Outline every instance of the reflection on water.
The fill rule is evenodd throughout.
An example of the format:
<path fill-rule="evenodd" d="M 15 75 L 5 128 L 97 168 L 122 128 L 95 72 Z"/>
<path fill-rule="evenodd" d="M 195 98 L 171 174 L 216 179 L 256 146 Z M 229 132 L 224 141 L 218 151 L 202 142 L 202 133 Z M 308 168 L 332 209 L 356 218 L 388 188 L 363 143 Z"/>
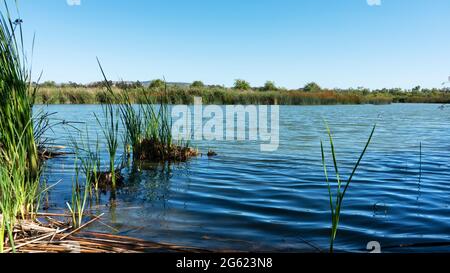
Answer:
<path fill-rule="evenodd" d="M 322 119 L 327 119 L 334 133 L 341 174 L 346 178 L 360 153 L 374 123 L 379 123 L 372 143 L 346 196 L 336 246 L 341 251 L 364 251 L 368 242 L 377 240 L 382 246 L 397 246 L 401 244 L 440 242 L 449 241 L 450 219 L 450 109 L 439 110 L 437 105 L 396 104 L 381 106 L 364 105 L 354 106 L 280 106 L 280 149 L 276 152 L 268 153 L 260 152 L 258 142 L 194 142 L 202 152 L 212 148 L 220 155 L 212 158 L 200 157 L 183 164 L 132 164 L 123 170 L 126 183 L 117 193 L 116 202 L 112 202 L 107 194 L 102 196 L 100 204 L 92 207 L 94 213 L 105 213 L 104 224 L 98 223 L 90 228 L 99 231 L 112 232 L 111 226 L 119 233 L 159 242 L 168 242 L 202 248 L 265 251 L 315 251 L 317 246 L 325 250 L 328 246 L 330 216 L 327 190 L 321 165 L 320 140 L 327 138 Z M 52 210 L 63 208 L 70 197 L 74 158 L 70 155 L 48 161 L 46 172 L 50 184 L 62 180 L 51 192 L 49 198 Z M 101 113 L 101 106 L 68 106 L 48 106 L 48 111 L 57 113 L 56 118 L 71 121 L 85 121 L 92 137 L 99 133 L 92 112 Z M 55 128 L 58 144 L 67 145 L 71 130 Z M 387 251 L 446 251 L 450 246 L 401 249 L 391 248 Z M 102 156 L 106 161 L 107 155 L 105 150 Z"/>

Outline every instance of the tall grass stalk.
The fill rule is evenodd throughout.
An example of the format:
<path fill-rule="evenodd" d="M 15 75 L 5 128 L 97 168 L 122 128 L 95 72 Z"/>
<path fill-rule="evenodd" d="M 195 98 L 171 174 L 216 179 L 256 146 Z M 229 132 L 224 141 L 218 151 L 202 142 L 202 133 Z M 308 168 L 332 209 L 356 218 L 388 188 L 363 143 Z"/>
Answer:
<path fill-rule="evenodd" d="M 79 134 L 78 138 L 73 137 L 72 136 L 70 140 L 72 144 L 74 152 L 79 158 L 81 166 L 81 170 L 87 180 L 88 180 L 91 187 L 89 189 L 90 196 L 92 197 L 92 190 L 95 194 L 98 201 L 99 197 L 99 177 L 101 173 L 101 165 L 100 150 L 98 134 L 95 143 L 95 147 L 92 147 L 91 140 L 89 134 L 89 130 L 86 125 L 86 140 L 83 133 Z"/>
<path fill-rule="evenodd" d="M 106 140 L 109 157 L 109 170 L 111 175 L 112 187 L 114 190 L 116 187 L 116 158 L 119 142 L 119 117 L 118 119 L 119 112 L 117 108 L 110 103 L 103 105 L 103 113 L 104 121 L 102 121 L 95 113 L 95 117 L 99 126 L 101 127 L 103 134 Z"/>
<path fill-rule="evenodd" d="M 23 150 L 22 151 L 20 145 L 18 151 L 12 161 L 1 162 L 0 167 L 0 232 L 0 252 L 3 252 L 3 245 L 5 241 L 5 231 L 8 235 L 10 244 L 14 252 L 14 241 L 12 236 L 12 231 L 18 219 L 27 219 L 34 216 L 37 211 L 40 193 L 39 177 L 30 176 L 27 167 Z"/>
<path fill-rule="evenodd" d="M 29 174 L 36 177 L 38 174 L 38 155 L 37 146 L 35 142 L 32 123 L 32 107 L 34 103 L 35 89 L 32 88 L 30 78 L 31 71 L 26 68 L 21 21 L 13 21 L 6 1 L 4 1 L 5 11 L 5 15 L 2 11 L 0 18 L 0 146 L 1 152 L 0 156 L 3 161 L 11 161 L 15 154 L 18 146 L 27 154 L 24 158 Z M 23 143 L 19 145 L 19 140 Z"/>
<path fill-rule="evenodd" d="M 93 187 L 91 185 L 91 190 L 93 188 L 96 196 L 97 202 L 99 199 L 99 179 L 101 171 L 101 163 L 100 156 L 99 141 L 97 136 L 97 138 L 95 148 L 93 151 L 91 148 L 88 151 L 88 156 L 82 160 L 83 169 L 86 178 Z"/>
<path fill-rule="evenodd" d="M 174 146 L 172 132 L 172 121 L 167 93 L 167 85 L 165 82 L 164 92 L 159 99 L 159 104 L 157 109 L 155 109 L 157 104 L 147 96 L 145 96 L 145 103 L 140 105 L 142 106 L 144 115 L 144 124 L 143 139 L 149 143 L 153 143 L 161 160 L 168 160 L 175 147 Z"/>
<path fill-rule="evenodd" d="M 7 237 L 9 239 L 11 246 L 14 251 L 14 242 L 12 234 L 13 229 L 15 224 L 17 211 L 17 205 L 14 201 L 14 194 L 11 187 L 9 187 L 11 180 L 10 174 L 6 168 L 0 165 L 0 199 L 1 197 L 0 206 L 0 253 L 4 253 L 4 245 Z"/>
<path fill-rule="evenodd" d="M 14 239 L 12 235 L 13 230 L 19 218 L 25 219 L 34 216 L 37 209 L 41 168 L 39 163 L 38 150 L 35 138 L 32 110 L 36 89 L 32 87 L 30 79 L 31 71 L 26 68 L 26 61 L 22 31 L 21 20 L 13 20 L 6 1 L 4 1 L 4 8 L 1 12 L 0 19 L 0 219 L 0 253 L 4 250 L 5 239 L 7 238 L 14 252 Z"/>
<path fill-rule="evenodd" d="M 74 227 L 81 227 L 84 216 L 84 212 L 87 205 L 91 186 L 88 178 L 86 178 L 84 183 L 80 183 L 80 175 L 81 169 L 79 165 L 79 161 L 77 158 L 75 161 L 75 174 L 72 185 L 72 189 L 71 204 L 67 203 L 68 208 L 71 214 Z"/>
<path fill-rule="evenodd" d="M 331 148 L 332 157 L 337 184 L 337 189 L 336 196 L 333 195 L 331 182 L 329 178 L 325 155 L 323 142 L 321 140 L 321 146 L 322 162 L 325 176 L 328 187 L 329 198 L 331 215 L 331 221 L 332 223 L 330 241 L 330 252 L 333 253 L 334 251 L 334 243 L 336 239 L 337 234 L 340 220 L 340 216 L 345 195 L 352 180 L 371 142 L 373 136 L 376 129 L 376 124 L 373 128 L 369 138 L 358 160 L 354 166 L 351 174 L 347 180 L 343 181 L 340 175 L 338 166 L 336 156 L 335 148 L 331 131 L 327 123 L 326 125 L 327 131 Z"/>
<path fill-rule="evenodd" d="M 128 154 L 130 151 L 130 146 L 134 151 L 141 142 L 143 138 L 143 133 L 142 135 L 144 125 L 143 114 L 145 108 L 140 104 L 137 109 L 133 105 L 127 93 L 123 92 L 122 96 L 123 102 L 119 107 L 120 111 L 120 115 L 122 123 L 125 129 L 124 139 L 125 151 Z"/>

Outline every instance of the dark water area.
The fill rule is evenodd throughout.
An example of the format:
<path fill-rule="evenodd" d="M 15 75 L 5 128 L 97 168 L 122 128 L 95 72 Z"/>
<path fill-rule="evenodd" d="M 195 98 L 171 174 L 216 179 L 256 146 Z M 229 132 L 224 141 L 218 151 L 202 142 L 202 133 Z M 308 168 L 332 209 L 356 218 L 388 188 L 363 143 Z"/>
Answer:
<path fill-rule="evenodd" d="M 276 152 L 261 152 L 259 143 L 246 141 L 199 141 L 192 143 L 205 153 L 210 148 L 218 153 L 217 158 L 197 157 L 186 163 L 168 165 L 156 164 L 124 169 L 125 185 L 117 193 L 116 206 L 112 206 L 108 195 L 103 195 L 100 203 L 92 206 L 91 213 L 105 213 L 101 223 L 97 222 L 89 229 L 104 232 L 115 232 L 105 225 L 115 228 L 117 233 L 154 241 L 218 250 L 274 251 L 285 252 L 308 252 L 328 249 L 331 220 L 328 195 L 321 159 L 320 139 L 327 145 L 327 157 L 331 160 L 323 119 L 327 120 L 333 132 L 341 175 L 346 179 L 362 150 L 374 124 L 379 124 L 373 140 L 349 189 L 345 200 L 335 247 L 338 251 L 365 251 L 368 242 L 377 241 L 390 252 L 429 252 L 450 251 L 450 247 L 392 248 L 387 247 L 416 243 L 450 242 L 450 108 L 439 109 L 439 104 L 394 104 L 381 106 L 367 105 L 343 106 L 280 106 L 280 146 Z M 50 184 L 60 181 L 50 192 L 51 211 L 62 211 L 71 197 L 74 161 L 72 154 L 47 161 L 45 176 Z M 56 113 L 52 118 L 83 123 L 74 124 L 84 131 L 87 125 L 92 139 L 98 134 L 103 139 L 93 113 L 101 114 L 101 106 L 81 105 L 37 106 Z M 68 145 L 68 135 L 75 135 L 73 129 L 59 126 L 49 133 L 58 145 Z M 106 167 L 107 154 L 103 153 Z"/>

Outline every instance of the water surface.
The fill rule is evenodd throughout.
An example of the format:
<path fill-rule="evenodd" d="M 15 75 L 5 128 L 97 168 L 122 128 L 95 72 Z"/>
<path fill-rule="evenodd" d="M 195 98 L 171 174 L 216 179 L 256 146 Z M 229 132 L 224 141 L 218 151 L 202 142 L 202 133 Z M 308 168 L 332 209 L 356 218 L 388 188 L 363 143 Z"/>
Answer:
<path fill-rule="evenodd" d="M 327 140 L 323 119 L 327 120 L 334 133 L 338 159 L 343 177 L 347 178 L 362 149 L 374 123 L 379 123 L 372 143 L 346 196 L 336 248 L 341 251 L 363 251 L 369 241 L 379 241 L 383 247 L 414 243 L 450 242 L 450 108 L 439 110 L 439 105 L 395 104 L 382 106 L 365 105 L 351 106 L 280 106 L 280 146 L 277 152 L 260 152 L 258 143 L 214 141 L 193 143 L 202 151 L 213 149 L 220 155 L 214 158 L 200 157 L 186 163 L 166 166 L 152 164 L 137 171 L 125 168 L 126 186 L 117 193 L 117 207 L 111 206 L 108 195 L 103 196 L 100 204 L 92 208 L 94 213 L 106 212 L 103 222 L 117 229 L 117 233 L 149 240 L 219 250 L 279 251 L 288 252 L 326 250 L 329 243 L 330 215 L 328 197 L 321 161 L 320 140 Z M 62 181 L 51 191 L 50 198 L 54 210 L 62 209 L 70 198 L 74 159 L 69 155 L 48 161 L 45 175 L 51 183 Z M 86 122 L 75 126 L 83 129 L 87 126 L 92 138 L 101 132 L 92 113 L 101 114 L 101 106 L 80 105 L 46 106 L 48 112 L 57 112 L 54 117 L 62 120 Z M 73 130 L 59 127 L 54 129 L 58 144 L 67 145 L 67 135 L 74 135 Z M 410 251 L 431 252 L 450 250 L 450 248 L 427 247 L 423 248 L 386 248 L 393 252 Z M 90 230 L 112 232 L 105 224 L 95 223 Z M 420 143 L 422 143 L 422 160 L 420 156 Z"/>

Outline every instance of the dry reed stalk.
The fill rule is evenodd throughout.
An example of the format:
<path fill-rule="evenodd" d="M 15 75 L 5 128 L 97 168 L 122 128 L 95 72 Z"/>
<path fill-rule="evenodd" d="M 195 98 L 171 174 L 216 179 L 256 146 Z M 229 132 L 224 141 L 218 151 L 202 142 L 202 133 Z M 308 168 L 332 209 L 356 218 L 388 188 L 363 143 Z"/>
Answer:
<path fill-rule="evenodd" d="M 47 216 L 45 218 L 49 224 L 45 225 L 36 220 L 36 222 L 26 221 L 18 221 L 14 229 L 15 248 L 9 247 L 5 249 L 6 253 L 14 251 L 21 253 L 133 253 L 156 252 L 174 252 L 203 253 L 208 251 L 200 249 L 164 243 L 157 243 L 149 242 L 139 239 L 118 235 L 108 234 L 93 232 L 83 231 L 86 227 L 101 218 L 103 214 L 94 218 L 78 228 L 67 233 L 72 227 L 67 224 L 63 227 L 64 223 Z M 52 214 L 65 218 L 68 216 L 64 214 Z M 51 228 L 53 224 L 57 228 Z M 49 215 L 45 214 L 40 213 L 40 215 Z"/>
<path fill-rule="evenodd" d="M 104 213 L 96 217 L 84 224 L 79 227 L 63 237 L 63 238 L 60 239 L 63 240 L 68 237 L 76 233 L 85 228 L 89 225 L 98 220 L 104 215 Z"/>

